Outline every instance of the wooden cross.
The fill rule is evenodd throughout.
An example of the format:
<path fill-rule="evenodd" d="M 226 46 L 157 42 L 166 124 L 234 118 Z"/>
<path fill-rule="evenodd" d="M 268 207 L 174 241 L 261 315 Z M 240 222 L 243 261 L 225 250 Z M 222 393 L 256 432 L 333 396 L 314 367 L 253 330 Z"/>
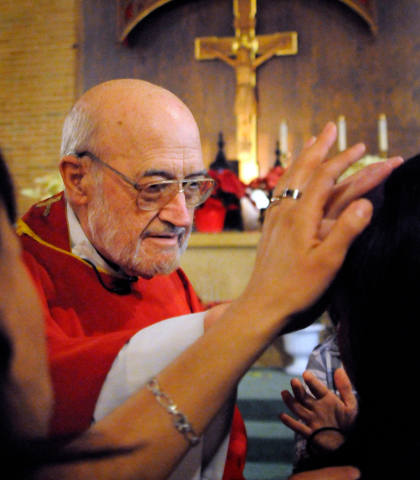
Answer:
<path fill-rule="evenodd" d="M 204 37 L 195 39 L 195 59 L 200 60 L 220 59 L 235 69 L 236 81 L 235 108 L 236 126 L 236 139 L 237 157 L 239 161 L 239 178 L 246 183 L 258 176 L 257 149 L 257 114 L 256 71 L 259 66 L 275 55 L 292 55 L 297 53 L 297 32 L 285 32 L 266 35 L 255 35 L 257 5 L 255 0 L 233 0 L 234 23 L 235 37 Z"/>

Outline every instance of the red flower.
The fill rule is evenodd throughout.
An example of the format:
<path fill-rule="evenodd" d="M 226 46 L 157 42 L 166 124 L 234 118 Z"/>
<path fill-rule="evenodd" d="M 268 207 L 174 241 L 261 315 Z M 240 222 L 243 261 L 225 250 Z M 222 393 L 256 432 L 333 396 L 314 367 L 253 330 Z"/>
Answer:
<path fill-rule="evenodd" d="M 251 181 L 249 185 L 250 189 L 261 189 L 265 190 L 269 192 L 274 189 L 279 179 L 285 171 L 284 167 L 278 166 L 274 166 L 270 170 L 265 177 L 259 177 Z"/>
<path fill-rule="evenodd" d="M 242 198 L 245 194 L 246 187 L 232 171 L 227 169 L 219 171 L 215 170 L 209 170 L 208 174 L 216 181 L 216 190 L 213 195 L 217 196 L 218 190 L 221 190 L 222 192 L 231 193 L 235 195 L 238 199 Z"/>
<path fill-rule="evenodd" d="M 266 184 L 265 179 L 261 177 L 257 177 L 250 182 L 249 187 L 252 189 L 266 189 Z"/>

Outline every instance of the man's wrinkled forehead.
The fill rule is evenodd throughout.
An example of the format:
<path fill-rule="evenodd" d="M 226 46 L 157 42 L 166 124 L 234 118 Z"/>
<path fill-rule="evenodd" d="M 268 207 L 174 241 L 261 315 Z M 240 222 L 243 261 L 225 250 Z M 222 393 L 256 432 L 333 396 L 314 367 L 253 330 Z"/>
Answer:
<path fill-rule="evenodd" d="M 171 178 L 181 178 L 200 172 L 204 169 L 202 158 L 201 143 L 198 127 L 190 111 L 172 95 L 164 104 L 154 101 L 128 106 L 117 105 L 105 111 L 101 110 L 99 124 L 95 143 L 97 155 L 103 160 L 128 175 L 138 177 L 150 170 L 162 170 Z"/>
<path fill-rule="evenodd" d="M 186 177 L 203 175 L 206 172 L 202 161 L 201 150 L 195 150 L 190 149 L 186 152 L 185 149 L 174 150 L 164 149 L 160 152 L 160 150 L 148 151 L 137 160 L 136 165 L 136 175 L 142 177 L 146 176 L 149 177 L 154 176 L 172 179 L 181 179 Z"/>
<path fill-rule="evenodd" d="M 139 97 L 134 96 L 127 98 L 112 94 L 95 105 L 95 117 L 103 134 L 111 133 L 120 136 L 127 137 L 126 142 L 131 137 L 146 140 L 156 141 L 163 134 L 170 136 L 175 131 L 181 134 L 182 138 L 198 133 L 198 128 L 191 112 L 180 100 L 168 92 L 156 93 Z"/>
<path fill-rule="evenodd" d="M 184 122 L 163 122 L 159 125 L 135 121 L 129 123 L 127 119 L 123 120 L 112 119 L 100 123 L 96 137 L 96 144 L 102 149 L 114 157 L 117 156 L 140 160 L 144 163 L 153 163 L 161 160 L 165 162 L 182 163 L 186 165 L 190 163 L 202 164 L 202 154 L 200 136 L 197 128 L 192 122 L 187 129 Z"/>

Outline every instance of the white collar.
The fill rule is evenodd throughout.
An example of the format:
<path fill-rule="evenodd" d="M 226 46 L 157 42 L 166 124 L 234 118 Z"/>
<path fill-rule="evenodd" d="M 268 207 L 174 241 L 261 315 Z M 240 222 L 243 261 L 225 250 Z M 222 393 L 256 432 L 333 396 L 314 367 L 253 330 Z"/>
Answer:
<path fill-rule="evenodd" d="M 66 214 L 69 231 L 70 245 L 71 250 L 74 255 L 92 262 L 97 268 L 100 268 L 110 274 L 120 276 L 122 275 L 112 268 L 98 253 L 87 237 L 80 224 L 80 223 L 68 201 L 66 201 Z"/>

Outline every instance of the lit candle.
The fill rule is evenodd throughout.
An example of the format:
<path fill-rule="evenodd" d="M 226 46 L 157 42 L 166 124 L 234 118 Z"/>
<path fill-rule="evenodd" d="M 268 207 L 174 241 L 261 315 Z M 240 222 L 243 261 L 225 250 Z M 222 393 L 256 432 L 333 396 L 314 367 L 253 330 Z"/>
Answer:
<path fill-rule="evenodd" d="M 279 131 L 280 151 L 282 155 L 284 155 L 288 153 L 288 129 L 287 124 L 285 120 L 282 120 L 280 124 Z"/>
<path fill-rule="evenodd" d="M 380 114 L 378 120 L 378 137 L 379 151 L 384 153 L 389 151 L 388 150 L 388 141 L 387 126 L 387 122 L 386 115 L 384 114 Z"/>
<path fill-rule="evenodd" d="M 346 150 L 347 146 L 346 131 L 346 121 L 344 116 L 340 115 L 338 118 L 338 150 L 341 152 L 345 150 Z"/>

